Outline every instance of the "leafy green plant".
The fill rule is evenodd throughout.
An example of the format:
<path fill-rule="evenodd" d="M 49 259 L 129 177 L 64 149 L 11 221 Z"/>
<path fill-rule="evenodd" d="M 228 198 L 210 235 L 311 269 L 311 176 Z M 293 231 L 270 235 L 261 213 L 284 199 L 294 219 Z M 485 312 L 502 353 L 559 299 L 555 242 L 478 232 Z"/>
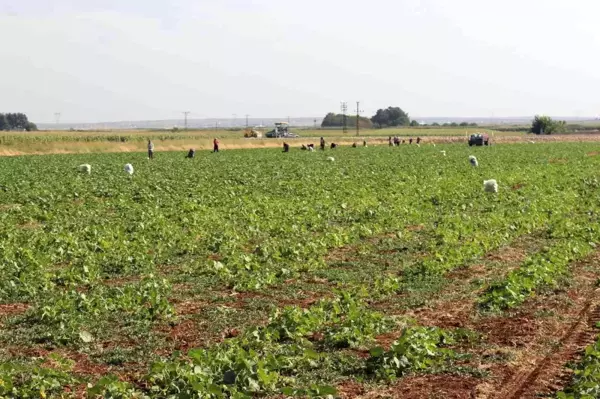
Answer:
<path fill-rule="evenodd" d="M 391 349 L 387 351 L 380 347 L 372 348 L 370 352 L 369 369 L 374 373 L 386 379 L 394 379 L 408 372 L 414 372 L 428 370 L 441 365 L 455 356 L 455 352 L 447 347 L 456 342 L 455 336 L 450 332 L 438 328 L 418 327 L 410 327 L 405 329 L 399 339 L 393 343 Z"/>

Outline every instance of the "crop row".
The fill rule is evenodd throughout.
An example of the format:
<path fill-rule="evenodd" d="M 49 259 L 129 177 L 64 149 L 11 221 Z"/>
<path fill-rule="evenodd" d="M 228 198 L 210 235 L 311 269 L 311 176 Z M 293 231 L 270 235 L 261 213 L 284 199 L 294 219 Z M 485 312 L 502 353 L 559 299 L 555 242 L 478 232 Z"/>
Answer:
<path fill-rule="evenodd" d="M 595 250 L 600 240 L 600 228 L 599 221 L 600 209 L 595 202 L 599 186 L 597 182 L 583 181 L 582 197 L 570 210 L 566 215 L 553 213 L 551 222 L 545 231 L 548 238 L 554 241 L 553 245 L 544 249 L 525 260 L 519 268 L 509 273 L 506 278 L 490 286 L 480 299 L 480 303 L 483 308 L 490 310 L 502 310 L 515 307 L 523 303 L 527 299 L 543 289 L 552 289 L 558 287 L 570 271 L 569 267 L 572 263 L 585 257 Z"/>
<path fill-rule="evenodd" d="M 311 383 L 302 378 L 303 374 L 312 375 L 322 368 L 339 368 L 377 378 L 394 378 L 412 370 L 424 370 L 455 357 L 454 352 L 446 347 L 468 336 L 463 333 L 455 333 L 434 328 L 406 327 L 400 338 L 388 352 L 379 347 L 372 348 L 370 359 L 362 361 L 354 356 L 332 350 L 338 348 L 362 346 L 373 342 L 374 337 L 395 326 L 397 321 L 367 308 L 364 301 L 365 290 L 358 289 L 355 293 L 339 291 L 334 298 L 324 299 L 307 309 L 287 307 L 274 313 L 266 326 L 249 329 L 240 335 L 208 349 L 193 349 L 183 358 L 154 364 L 146 378 L 146 389 L 140 389 L 110 376 L 103 378 L 88 390 L 88 394 L 116 398 L 183 396 L 191 398 L 249 397 L 258 393 L 277 393 L 322 396 L 336 393 L 333 387 Z M 30 369 L 30 375 L 24 376 L 19 366 L 6 364 L 0 370 L 1 394 L 28 397 L 52 391 L 59 392 L 63 385 L 73 383 L 72 377 L 61 368 L 49 369 L 38 366 Z M 379 282 L 378 287 L 393 287 L 393 282 Z M 392 292 L 384 288 L 379 294 L 384 297 Z M 38 377 L 45 381 L 43 385 L 37 383 Z"/>

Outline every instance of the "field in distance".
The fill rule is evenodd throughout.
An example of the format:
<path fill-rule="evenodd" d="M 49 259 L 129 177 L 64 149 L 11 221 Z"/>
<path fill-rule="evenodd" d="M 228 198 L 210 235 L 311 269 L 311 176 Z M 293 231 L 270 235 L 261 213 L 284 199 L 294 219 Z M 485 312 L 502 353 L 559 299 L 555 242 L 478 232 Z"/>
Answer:
<path fill-rule="evenodd" d="M 145 151 L 147 139 L 154 140 L 157 151 L 186 151 L 190 148 L 201 150 L 212 149 L 212 140 L 218 137 L 224 149 L 258 148 L 281 147 L 283 139 L 249 139 L 243 138 L 243 129 L 238 131 L 222 130 L 181 130 L 174 132 L 166 130 L 151 130 L 145 131 L 129 130 L 103 131 L 45 131 L 21 133 L 7 132 L 0 133 L 0 155 L 11 155 L 65 153 L 132 152 Z M 482 128 L 441 128 L 421 129 L 411 128 L 374 130 L 360 130 L 360 138 L 351 127 L 345 135 L 341 130 L 313 130 L 292 128 L 291 131 L 301 136 L 296 139 L 286 139 L 292 146 L 299 147 L 303 144 L 318 143 L 319 137 L 324 136 L 328 142 L 335 142 L 341 145 L 350 145 L 355 142 L 361 144 L 364 139 L 371 144 L 386 144 L 389 136 L 398 135 L 405 139 L 421 137 L 426 138 L 431 142 L 466 142 L 466 136 L 473 133 L 487 132 L 496 137 L 512 141 L 526 141 L 526 134 L 517 132 L 498 132 Z"/>
<path fill-rule="evenodd" d="M 0 156 L 35 154 L 61 154 L 127 152 L 145 152 L 147 139 L 154 140 L 157 152 L 174 151 L 186 152 L 191 148 L 198 150 L 211 150 L 214 137 L 220 140 L 222 149 L 240 149 L 281 147 L 284 140 L 294 148 L 300 148 L 301 144 L 318 143 L 319 137 L 325 137 L 328 144 L 334 142 L 342 146 L 361 145 L 364 139 L 370 145 L 387 145 L 388 137 L 397 135 L 408 142 L 409 138 L 422 137 L 424 144 L 433 143 L 466 143 L 469 135 L 475 133 L 489 133 L 494 143 L 559 142 L 591 142 L 600 141 L 600 134 L 573 133 L 562 135 L 540 136 L 525 134 L 525 127 L 520 131 L 499 131 L 487 128 L 441 128 L 413 128 L 360 130 L 360 137 L 351 128 L 345 134 L 340 130 L 332 130 L 290 129 L 301 137 L 293 139 L 248 139 L 243 137 L 243 130 L 181 130 L 177 131 L 159 130 L 139 131 L 135 130 L 97 131 L 45 131 L 22 133 L 6 132 L 0 133 Z"/>
<path fill-rule="evenodd" d="M 279 149 L 233 150 L 184 160 L 180 153 L 166 153 L 151 162 L 142 154 L 101 154 L 0 157 L 0 272 L 0 397 L 100 397 L 121 398 L 301 396 L 320 397 L 500 398 L 551 397 L 561 389 L 576 396 L 600 386 L 592 370 L 600 363 L 593 350 L 581 359 L 583 349 L 597 340 L 599 260 L 600 143 L 557 143 L 469 148 L 463 145 L 344 148 L 313 153 L 297 151 L 284 155 Z M 483 180 L 496 179 L 499 192 L 484 193 Z M 91 174 L 77 173 L 78 164 L 91 164 Z M 122 170 L 125 163 L 132 163 L 136 172 L 130 177 Z M 477 156 L 479 167 L 471 167 L 468 156 Z"/>

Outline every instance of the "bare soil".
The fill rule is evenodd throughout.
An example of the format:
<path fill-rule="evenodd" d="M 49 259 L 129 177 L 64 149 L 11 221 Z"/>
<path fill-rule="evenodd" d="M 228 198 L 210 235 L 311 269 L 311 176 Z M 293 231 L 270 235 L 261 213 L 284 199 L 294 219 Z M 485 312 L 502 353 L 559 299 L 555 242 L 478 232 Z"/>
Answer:
<path fill-rule="evenodd" d="M 564 388 L 570 381 L 570 371 L 566 366 L 579 358 L 585 347 L 595 341 L 599 331 L 594 327 L 600 319 L 600 292 L 595 285 L 600 273 L 600 251 L 592 256 L 572 265 L 571 285 L 566 289 L 533 298 L 515 310 L 498 315 L 487 315 L 479 312 L 476 300 L 481 291 L 474 291 L 467 295 L 458 293 L 474 279 L 485 279 L 499 271 L 475 265 L 454 272 L 449 276 L 463 286 L 449 285 L 446 297 L 411 312 L 411 316 L 423 325 L 451 328 L 461 327 L 470 329 L 480 334 L 482 342 L 474 347 L 462 349 L 473 356 L 464 365 L 487 372 L 487 378 L 477 378 L 466 375 L 429 375 L 408 377 L 389 387 L 369 390 L 364 393 L 352 385 L 340 387 L 341 397 L 380 398 L 462 398 L 507 399 L 547 397 Z M 506 267 L 505 273 L 519 265 L 526 257 L 526 244 L 503 248 L 488 255 L 485 260 L 502 262 Z M 380 336 L 377 340 L 380 345 L 389 347 L 398 336 L 397 332 Z"/>

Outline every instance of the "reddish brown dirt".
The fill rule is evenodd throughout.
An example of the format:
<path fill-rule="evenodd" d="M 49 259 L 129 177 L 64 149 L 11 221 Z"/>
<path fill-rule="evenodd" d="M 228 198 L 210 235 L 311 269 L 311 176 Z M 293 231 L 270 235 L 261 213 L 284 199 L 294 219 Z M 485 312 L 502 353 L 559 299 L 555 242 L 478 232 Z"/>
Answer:
<path fill-rule="evenodd" d="M 489 376 L 483 379 L 475 379 L 466 376 L 462 377 L 428 376 L 403 379 L 399 385 L 385 390 L 377 390 L 360 397 L 454 398 L 535 398 L 539 394 L 551 394 L 565 386 L 569 378 L 565 365 L 573 359 L 598 336 L 594 326 L 600 317 L 600 294 L 595 289 L 595 283 L 600 273 L 595 271 L 600 263 L 600 251 L 587 259 L 572 265 L 571 287 L 567 290 L 540 296 L 531 299 L 515 310 L 501 315 L 491 316 L 481 315 L 477 310 L 477 299 L 480 292 L 456 295 L 462 287 L 468 287 L 470 279 L 488 277 L 491 272 L 480 264 L 452 272 L 449 277 L 457 283 L 449 285 L 447 295 L 440 295 L 444 299 L 430 302 L 427 307 L 414 310 L 407 315 L 414 317 L 419 324 L 446 328 L 465 327 L 478 332 L 482 338 L 482 344 L 463 349 L 473 355 L 467 366 L 487 370 Z M 506 273 L 520 264 L 528 253 L 521 245 L 499 249 L 484 259 L 507 265 L 499 271 Z M 387 334 L 377 338 L 379 344 L 388 348 L 398 334 Z"/>
<path fill-rule="evenodd" d="M 593 327 L 600 319 L 600 308 L 598 304 L 589 302 L 582 310 L 579 318 L 565 333 L 559 343 L 559 347 L 539 361 L 534 367 L 526 367 L 519 370 L 510 377 L 505 386 L 496 397 L 501 398 L 536 398 L 542 395 L 549 395 L 565 386 L 568 382 L 569 374 L 565 368 L 567 363 L 577 358 L 584 347 L 596 340 L 597 332 Z"/>
<path fill-rule="evenodd" d="M 416 376 L 406 377 L 393 386 L 374 390 L 362 395 L 354 396 L 355 398 L 366 399 L 409 399 L 458 399 L 475 398 L 475 388 L 480 381 L 479 379 L 472 377 L 467 377 L 448 375 L 427 375 L 423 376 Z M 353 396 L 346 396 L 347 399 Z"/>
<path fill-rule="evenodd" d="M 29 307 L 29 305 L 24 303 L 14 303 L 10 304 L 0 304 L 0 317 L 17 315 L 26 312 Z"/>
<path fill-rule="evenodd" d="M 106 365 L 95 363 L 90 360 L 87 354 L 72 351 L 58 350 L 52 352 L 43 350 L 32 350 L 36 355 L 35 357 L 45 358 L 44 365 L 45 367 L 54 368 L 60 367 L 56 361 L 49 356 L 53 355 L 57 355 L 64 359 L 72 360 L 72 372 L 79 375 L 92 376 L 103 376 L 110 372 L 110 367 Z"/>
<path fill-rule="evenodd" d="M 567 363 L 577 358 L 577 354 L 594 341 L 598 333 L 593 327 L 600 317 L 598 306 L 600 302 L 600 295 L 594 287 L 597 276 L 585 270 L 585 266 L 597 264 L 600 259 L 600 252 L 592 257 L 572 265 L 574 275 L 571 289 L 546 297 L 539 297 L 529 301 L 512 314 L 504 317 L 484 318 L 475 323 L 475 328 L 486 336 L 486 342 L 514 354 L 516 359 L 501 366 L 491 367 L 492 376 L 488 382 L 479 387 L 482 391 L 492 385 L 496 388 L 485 397 L 501 399 L 536 398 L 541 394 L 551 394 L 565 386 L 568 381 Z"/>
<path fill-rule="evenodd" d="M 221 295 L 233 299 L 225 305 L 239 309 L 247 307 L 249 302 L 255 299 L 263 299 L 272 301 L 280 307 L 289 306 L 298 306 L 302 308 L 308 308 L 326 296 L 320 293 L 309 291 L 300 291 L 299 294 L 304 296 L 304 298 L 286 298 L 281 294 L 277 292 L 229 292 L 221 293 Z M 328 281 L 314 279 L 310 282 L 320 284 Z"/>
<path fill-rule="evenodd" d="M 501 316 L 484 319 L 481 323 L 477 325 L 478 330 L 486 336 L 486 342 L 500 346 L 517 347 L 521 347 L 532 341 L 540 329 L 544 320 L 533 318 L 529 311 L 510 316 Z"/>
<path fill-rule="evenodd" d="M 590 152 L 585 155 L 587 156 L 596 156 L 600 155 L 600 152 L 596 151 L 592 152 Z"/>
<path fill-rule="evenodd" d="M 337 386 L 337 391 L 339 398 L 344 399 L 349 399 L 356 398 L 365 393 L 365 389 L 363 385 L 357 382 L 350 380 L 345 381 Z"/>
<path fill-rule="evenodd" d="M 192 315 L 197 314 L 208 305 L 202 301 L 191 301 L 175 302 L 174 305 L 176 314 L 179 316 Z"/>
<path fill-rule="evenodd" d="M 326 255 L 324 259 L 327 263 L 342 262 L 352 262 L 358 260 L 356 252 L 356 248 L 353 246 L 346 246 L 344 247 L 336 248 L 332 250 Z"/>
<path fill-rule="evenodd" d="M 375 338 L 376 345 L 374 346 L 379 346 L 387 350 L 389 350 L 394 342 L 401 336 L 402 332 L 403 331 L 395 331 L 393 332 L 392 332 L 380 335 Z"/>
<path fill-rule="evenodd" d="M 184 352 L 184 353 L 194 348 L 204 347 L 206 344 L 206 340 L 203 336 L 199 327 L 194 320 L 187 319 L 182 321 L 173 327 L 169 334 L 169 339 L 173 344 L 173 349 Z"/>
<path fill-rule="evenodd" d="M 416 318 L 418 320 L 418 324 L 425 326 L 434 326 L 442 328 L 447 328 L 466 327 L 470 324 L 470 320 L 474 305 L 472 299 L 466 299 L 449 302 L 445 302 L 446 306 L 442 307 L 435 306 L 428 308 L 419 308 L 409 313 L 409 316 Z"/>
<path fill-rule="evenodd" d="M 495 273 L 499 272 L 506 274 L 520 265 L 527 256 L 527 241 L 522 240 L 512 245 L 503 247 L 491 252 L 484 257 L 484 261 L 495 262 L 501 262 L 503 266 L 501 270 L 486 267 L 483 262 L 466 267 L 455 269 L 446 275 L 452 282 L 446 290 L 449 294 L 441 294 L 442 300 L 434 301 L 425 307 L 414 309 L 405 315 L 415 318 L 419 324 L 427 326 L 435 326 L 445 328 L 467 327 L 472 325 L 471 317 L 474 313 L 479 292 L 470 292 L 465 296 L 456 297 L 453 291 L 459 291 L 475 279 L 488 278 Z"/>

